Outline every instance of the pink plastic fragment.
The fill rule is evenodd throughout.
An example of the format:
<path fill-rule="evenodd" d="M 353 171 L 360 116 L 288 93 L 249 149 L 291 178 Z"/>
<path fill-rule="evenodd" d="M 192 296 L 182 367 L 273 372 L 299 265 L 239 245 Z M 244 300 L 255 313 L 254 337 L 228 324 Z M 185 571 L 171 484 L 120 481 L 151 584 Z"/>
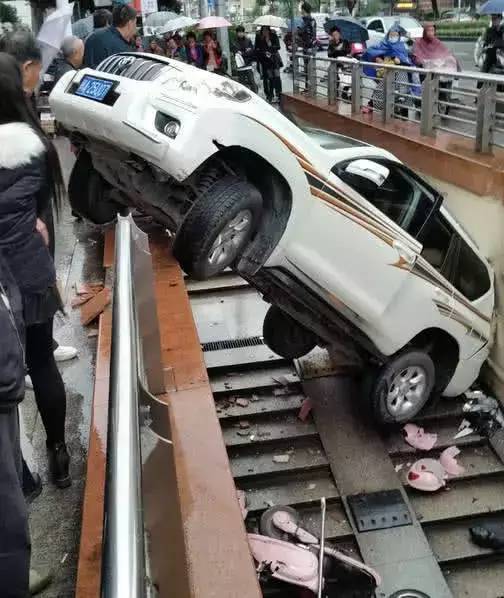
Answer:
<path fill-rule="evenodd" d="M 444 450 L 441 454 L 439 460 L 448 475 L 453 476 L 457 476 L 461 475 L 465 472 L 465 468 L 458 464 L 456 457 L 460 454 L 460 450 L 455 446 L 451 446 Z"/>
<path fill-rule="evenodd" d="M 431 450 L 436 444 L 438 437 L 436 433 L 426 433 L 423 428 L 422 428 L 410 423 L 405 425 L 403 429 L 406 434 L 405 441 L 414 448 L 427 451 Z"/>
<path fill-rule="evenodd" d="M 313 405 L 311 399 L 307 398 L 303 402 L 300 409 L 298 414 L 298 418 L 304 423 L 307 419 L 312 409 Z"/>
<path fill-rule="evenodd" d="M 439 461 L 434 459 L 421 459 L 413 463 L 408 473 L 407 480 L 409 485 L 414 488 L 423 491 L 432 492 L 436 491 L 445 486 L 445 479 L 447 475 L 445 470 Z"/>
<path fill-rule="evenodd" d="M 236 490 L 236 491 L 239 504 L 243 519 L 245 520 L 248 514 L 246 493 L 242 490 Z"/>

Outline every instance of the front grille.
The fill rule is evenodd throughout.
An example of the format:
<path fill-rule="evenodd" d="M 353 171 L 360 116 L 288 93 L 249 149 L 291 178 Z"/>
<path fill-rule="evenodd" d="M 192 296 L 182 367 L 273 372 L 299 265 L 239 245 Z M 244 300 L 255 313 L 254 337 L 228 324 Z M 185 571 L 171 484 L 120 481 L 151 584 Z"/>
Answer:
<path fill-rule="evenodd" d="M 152 81 L 160 74 L 163 69 L 171 69 L 172 67 L 168 64 L 149 57 L 140 56 L 131 54 L 118 54 L 110 57 L 101 62 L 98 66 L 96 70 L 106 73 L 140 81 Z"/>
<path fill-rule="evenodd" d="M 264 345 L 264 341 L 261 337 L 255 336 L 257 337 L 252 337 L 230 340 L 223 340 L 204 343 L 201 345 L 203 352 L 232 349 L 257 346 Z"/>

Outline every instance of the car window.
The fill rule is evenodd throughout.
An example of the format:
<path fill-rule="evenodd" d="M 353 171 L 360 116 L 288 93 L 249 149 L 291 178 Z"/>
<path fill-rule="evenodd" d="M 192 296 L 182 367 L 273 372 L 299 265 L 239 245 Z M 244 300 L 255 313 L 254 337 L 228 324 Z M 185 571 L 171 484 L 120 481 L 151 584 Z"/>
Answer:
<path fill-rule="evenodd" d="M 446 274 L 449 251 L 455 238 L 455 233 L 452 226 L 440 212 L 437 212 L 429 221 L 428 225 L 421 235 L 421 242 L 423 246 L 421 254 L 424 259 L 441 273 Z"/>
<path fill-rule="evenodd" d="M 484 263 L 467 243 L 460 237 L 458 254 L 454 268 L 453 285 L 460 292 L 468 299 L 472 301 L 481 297 L 490 289 L 491 283 L 487 268 Z"/>
<path fill-rule="evenodd" d="M 412 236 L 416 237 L 420 234 L 425 223 L 433 211 L 436 197 L 418 181 L 414 176 L 401 166 L 388 162 L 357 159 L 337 164 L 333 169 L 334 173 L 390 219 L 400 226 Z M 365 176 L 359 176 L 351 165 L 361 163 L 376 164 L 379 171 L 384 173 L 384 177 L 380 184 Z"/>
<path fill-rule="evenodd" d="M 420 28 L 422 27 L 420 23 L 416 20 L 410 17 L 400 17 L 399 21 L 400 25 L 406 29 Z"/>
<path fill-rule="evenodd" d="M 372 21 L 368 24 L 367 29 L 370 30 L 380 32 L 384 32 L 384 28 L 382 22 L 379 20 L 376 20 Z"/>

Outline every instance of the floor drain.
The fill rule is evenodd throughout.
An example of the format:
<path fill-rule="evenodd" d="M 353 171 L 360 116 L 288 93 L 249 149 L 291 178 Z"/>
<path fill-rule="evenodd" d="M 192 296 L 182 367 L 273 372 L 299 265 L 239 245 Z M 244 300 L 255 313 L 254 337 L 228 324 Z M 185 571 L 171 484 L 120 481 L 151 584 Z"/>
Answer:
<path fill-rule="evenodd" d="M 240 348 L 257 346 L 264 345 L 264 342 L 262 338 L 258 336 L 250 337 L 238 339 L 213 341 L 201 344 L 203 352 L 207 352 L 221 350 L 226 350 Z"/>

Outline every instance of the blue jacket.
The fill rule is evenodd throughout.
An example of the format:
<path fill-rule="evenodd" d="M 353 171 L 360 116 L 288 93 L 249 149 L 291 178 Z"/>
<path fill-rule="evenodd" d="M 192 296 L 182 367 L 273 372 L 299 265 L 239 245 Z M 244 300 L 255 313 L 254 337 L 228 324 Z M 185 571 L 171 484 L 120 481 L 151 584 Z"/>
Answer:
<path fill-rule="evenodd" d="M 88 37 L 85 43 L 84 66 L 92 68 L 96 68 L 100 63 L 111 55 L 123 52 L 130 52 L 134 51 L 133 46 L 126 41 L 115 27 L 110 27 L 97 30 Z"/>
<path fill-rule="evenodd" d="M 30 295 L 44 294 L 57 283 L 53 261 L 41 235 L 36 229 L 37 212 L 41 209 L 40 198 L 47 186 L 46 173 L 46 150 L 43 142 L 28 124 L 17 122 L 0 125 L 0 251 L 17 284 L 24 300 Z"/>

